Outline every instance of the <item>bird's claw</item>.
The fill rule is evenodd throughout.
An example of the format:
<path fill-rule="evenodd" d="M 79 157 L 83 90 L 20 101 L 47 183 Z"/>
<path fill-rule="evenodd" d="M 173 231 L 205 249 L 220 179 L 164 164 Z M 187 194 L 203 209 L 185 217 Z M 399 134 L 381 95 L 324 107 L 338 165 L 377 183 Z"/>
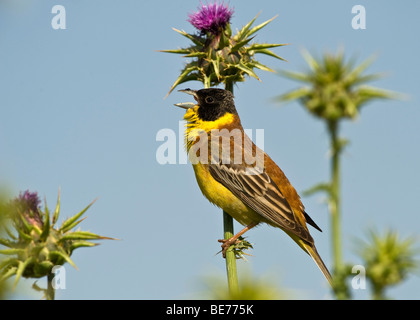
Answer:
<path fill-rule="evenodd" d="M 240 243 L 243 240 L 233 239 L 220 239 L 217 241 L 223 244 L 221 245 L 223 258 L 226 258 L 226 253 L 230 246 Z"/>
<path fill-rule="evenodd" d="M 241 236 L 239 238 L 221 239 L 217 241 L 223 244 L 221 246 L 222 250 L 221 251 L 224 258 L 226 258 L 226 253 L 228 249 L 232 247 L 232 251 L 234 252 L 236 260 L 237 259 L 244 259 L 244 255 L 251 255 L 249 254 L 244 252 L 244 250 L 248 250 L 253 248 L 252 244 L 250 243 Z"/>

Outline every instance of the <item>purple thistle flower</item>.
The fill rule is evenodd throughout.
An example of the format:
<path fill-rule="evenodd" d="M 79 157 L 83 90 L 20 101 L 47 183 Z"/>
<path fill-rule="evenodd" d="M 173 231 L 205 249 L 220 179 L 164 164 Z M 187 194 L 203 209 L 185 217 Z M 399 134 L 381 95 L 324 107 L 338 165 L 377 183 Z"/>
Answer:
<path fill-rule="evenodd" d="M 31 192 L 27 190 L 22 194 L 21 192 L 18 197 L 15 201 L 17 207 L 20 212 L 26 219 L 30 224 L 41 226 L 43 225 L 42 219 L 39 212 L 39 208 L 41 201 L 38 196 L 37 192 Z"/>
<path fill-rule="evenodd" d="M 188 15 L 189 17 L 188 21 L 196 28 L 202 32 L 210 32 L 215 35 L 219 34 L 226 26 L 229 23 L 234 11 L 227 6 L 222 3 L 215 2 L 205 5 L 201 2 L 201 6 L 198 11 Z"/>
<path fill-rule="evenodd" d="M 18 201 L 19 201 L 21 205 L 35 213 L 36 212 L 38 211 L 38 208 L 41 202 L 41 201 L 38 196 L 37 192 L 31 192 L 27 190 L 22 194 L 21 192 L 19 195 Z"/>

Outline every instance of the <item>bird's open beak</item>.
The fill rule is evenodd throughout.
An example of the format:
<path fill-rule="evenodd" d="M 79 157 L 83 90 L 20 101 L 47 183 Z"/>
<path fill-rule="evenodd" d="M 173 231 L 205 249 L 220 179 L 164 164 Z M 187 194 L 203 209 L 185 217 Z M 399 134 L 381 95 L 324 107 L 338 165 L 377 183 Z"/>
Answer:
<path fill-rule="evenodd" d="M 173 104 L 176 106 L 181 108 L 188 109 L 193 107 L 197 104 L 196 103 L 190 102 L 183 102 L 185 103 L 181 103 Z M 188 88 L 189 89 L 179 90 L 179 92 L 183 92 L 194 96 L 194 99 L 197 100 L 197 98 L 196 91 Z"/>

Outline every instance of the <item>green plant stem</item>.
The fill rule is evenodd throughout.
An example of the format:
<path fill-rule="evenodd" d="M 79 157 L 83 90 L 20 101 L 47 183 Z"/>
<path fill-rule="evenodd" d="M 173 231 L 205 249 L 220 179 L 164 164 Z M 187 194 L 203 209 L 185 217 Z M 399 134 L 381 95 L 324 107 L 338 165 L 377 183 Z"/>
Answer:
<path fill-rule="evenodd" d="M 225 90 L 227 90 L 233 93 L 233 82 L 226 82 L 225 85 Z"/>
<path fill-rule="evenodd" d="M 46 295 L 46 300 L 55 300 L 55 290 L 53 287 L 52 282 L 53 284 L 54 275 L 53 273 L 49 273 L 47 277 L 47 282 L 48 282 L 47 286 Z"/>
<path fill-rule="evenodd" d="M 339 137 L 339 124 L 338 120 L 328 121 L 328 126 L 331 142 L 332 157 L 331 164 L 331 187 L 329 204 L 330 206 L 332 239 L 333 267 L 333 279 L 335 279 L 334 292 L 337 299 L 341 300 L 346 299 L 350 299 L 350 294 L 347 287 L 344 267 L 342 259 L 341 218 L 340 203 L 340 158 L 343 148 L 343 144 Z"/>
<path fill-rule="evenodd" d="M 231 297 L 235 296 L 238 292 L 238 283 L 237 268 L 236 259 L 234 251 L 231 248 L 226 251 L 226 267 L 228 284 L 229 292 Z M 227 213 L 223 211 L 224 238 L 226 240 L 230 238 L 234 235 L 233 218 Z"/>
<path fill-rule="evenodd" d="M 339 140 L 338 135 L 338 121 L 331 121 L 329 124 L 329 130 L 331 141 L 332 156 L 331 169 L 331 195 L 330 204 L 331 222 L 332 238 L 334 269 L 336 271 L 340 269 L 342 264 L 341 245 L 341 231 L 340 224 L 341 220 L 340 213 L 340 157 L 341 149 Z"/>
<path fill-rule="evenodd" d="M 236 259 L 234 251 L 232 249 L 228 249 L 226 253 L 226 264 L 227 276 L 229 292 L 231 297 L 235 295 L 239 290 L 238 284 L 237 267 Z M 234 229 L 233 218 L 227 213 L 223 211 L 224 238 L 226 240 L 234 236 Z M 225 82 L 225 89 L 233 93 L 233 82 Z"/>

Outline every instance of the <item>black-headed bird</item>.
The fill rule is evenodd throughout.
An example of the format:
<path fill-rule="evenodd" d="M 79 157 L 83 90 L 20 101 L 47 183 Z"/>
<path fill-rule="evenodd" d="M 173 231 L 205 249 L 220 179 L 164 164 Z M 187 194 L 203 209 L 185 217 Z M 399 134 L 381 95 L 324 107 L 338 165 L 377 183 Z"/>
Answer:
<path fill-rule="evenodd" d="M 283 172 L 267 154 L 255 145 L 244 131 L 239 116 L 235 107 L 233 94 L 229 91 L 216 88 L 197 90 L 186 89 L 179 91 L 194 95 L 196 103 L 179 103 L 175 105 L 187 109 L 184 118 L 186 122 L 186 148 L 195 173 L 196 179 L 203 195 L 212 203 L 221 208 L 245 227 L 230 239 L 223 241 L 222 247 L 224 256 L 227 249 L 238 240 L 241 235 L 261 223 L 265 223 L 283 230 L 307 253 L 311 256 L 328 281 L 332 286 L 332 277 L 317 251 L 312 237 L 308 229 L 307 223 L 321 232 L 321 230 L 306 212 L 298 194 Z"/>

